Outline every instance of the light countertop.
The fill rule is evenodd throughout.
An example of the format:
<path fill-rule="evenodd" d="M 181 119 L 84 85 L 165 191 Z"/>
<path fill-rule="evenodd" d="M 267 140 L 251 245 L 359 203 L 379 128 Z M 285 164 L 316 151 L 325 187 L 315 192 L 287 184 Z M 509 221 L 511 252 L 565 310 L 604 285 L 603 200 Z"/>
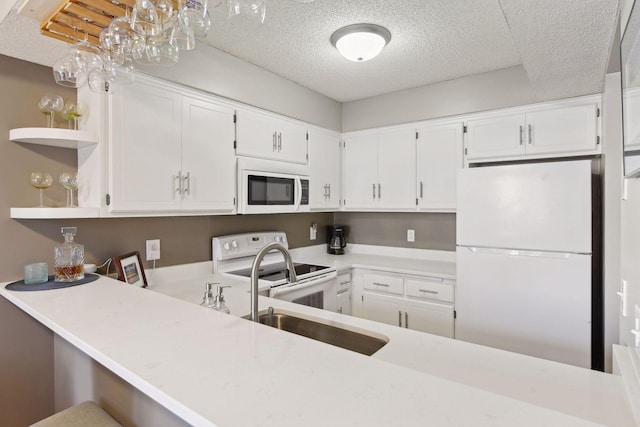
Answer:
<path fill-rule="evenodd" d="M 397 425 L 462 425 L 521 426 L 634 425 L 619 377 L 475 345 L 262 297 L 260 310 L 273 306 L 379 333 L 389 337 L 390 342 L 370 358 L 365 356 L 238 318 L 249 312 L 248 281 L 200 271 L 192 276 L 150 285 L 151 290 L 133 287 L 107 278 L 72 288 L 38 292 L 11 292 L 1 288 L 0 294 L 78 348 L 189 423 L 200 426 L 299 426 L 354 425 L 380 426 Z M 232 286 L 225 293 L 231 316 L 199 306 L 206 281 L 219 281 Z M 359 265 L 367 266 L 366 254 L 360 254 Z M 416 273 L 415 266 L 406 265 L 407 270 Z M 349 260 L 342 257 L 342 270 Z M 422 271 L 435 274 L 443 271 Z"/>

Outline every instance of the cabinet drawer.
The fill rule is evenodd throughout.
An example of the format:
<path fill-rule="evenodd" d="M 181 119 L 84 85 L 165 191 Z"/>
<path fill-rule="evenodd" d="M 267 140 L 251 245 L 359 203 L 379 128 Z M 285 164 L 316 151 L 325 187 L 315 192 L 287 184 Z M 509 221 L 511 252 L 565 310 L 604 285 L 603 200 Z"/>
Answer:
<path fill-rule="evenodd" d="M 448 302 L 454 302 L 454 288 L 452 285 L 444 283 L 444 279 L 440 282 L 421 280 L 407 279 L 406 284 L 406 288 L 407 296 L 417 298 Z"/>
<path fill-rule="evenodd" d="M 337 292 L 340 293 L 344 292 L 350 289 L 351 287 L 352 278 L 351 277 L 351 273 L 344 273 L 339 275 L 338 275 L 337 279 L 338 283 L 338 287 Z"/>
<path fill-rule="evenodd" d="M 403 295 L 403 278 L 369 274 L 365 274 L 363 286 L 365 289 L 388 293 Z"/>

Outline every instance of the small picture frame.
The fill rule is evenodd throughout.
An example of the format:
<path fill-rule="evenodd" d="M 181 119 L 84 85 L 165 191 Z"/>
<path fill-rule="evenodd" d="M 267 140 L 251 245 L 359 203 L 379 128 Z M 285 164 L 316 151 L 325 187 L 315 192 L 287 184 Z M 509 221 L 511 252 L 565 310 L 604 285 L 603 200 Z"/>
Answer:
<path fill-rule="evenodd" d="M 147 287 L 147 281 L 142 264 L 140 255 L 138 251 L 137 251 L 116 257 L 114 257 L 114 262 L 117 273 L 117 279 L 126 283 L 144 288 Z"/>

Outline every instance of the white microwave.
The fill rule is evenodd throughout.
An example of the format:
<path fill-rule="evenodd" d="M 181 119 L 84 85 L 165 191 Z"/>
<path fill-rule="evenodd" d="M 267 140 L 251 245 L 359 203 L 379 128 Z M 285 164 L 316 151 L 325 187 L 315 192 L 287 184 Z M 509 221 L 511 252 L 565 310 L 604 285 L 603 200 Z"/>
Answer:
<path fill-rule="evenodd" d="M 238 212 L 243 214 L 306 212 L 310 211 L 309 202 L 309 176 L 305 174 L 306 166 L 284 164 L 280 162 L 243 159 L 238 159 L 238 195 L 239 199 Z"/>

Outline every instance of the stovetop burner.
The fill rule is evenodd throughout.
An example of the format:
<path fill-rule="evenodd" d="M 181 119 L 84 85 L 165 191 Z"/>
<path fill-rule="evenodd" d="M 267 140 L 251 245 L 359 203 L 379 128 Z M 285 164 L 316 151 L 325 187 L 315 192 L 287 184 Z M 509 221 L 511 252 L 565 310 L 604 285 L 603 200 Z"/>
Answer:
<path fill-rule="evenodd" d="M 288 271 L 284 262 L 283 262 L 263 266 L 259 270 L 259 279 L 261 279 L 275 282 L 276 281 L 286 279 Z M 299 276 L 324 270 L 330 267 L 299 263 L 294 263 L 294 267 L 297 275 Z M 227 273 L 246 277 L 251 277 L 251 268 L 247 268 Z"/>

